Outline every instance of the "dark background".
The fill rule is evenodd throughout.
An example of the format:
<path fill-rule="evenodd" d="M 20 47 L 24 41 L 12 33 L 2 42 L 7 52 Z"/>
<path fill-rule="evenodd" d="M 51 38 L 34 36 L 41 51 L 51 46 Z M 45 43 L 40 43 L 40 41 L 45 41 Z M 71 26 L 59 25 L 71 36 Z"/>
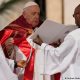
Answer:
<path fill-rule="evenodd" d="M 39 4 L 41 12 L 40 15 L 41 15 L 41 19 L 44 20 L 46 19 L 46 5 L 45 0 L 34 0 L 35 2 Z"/>

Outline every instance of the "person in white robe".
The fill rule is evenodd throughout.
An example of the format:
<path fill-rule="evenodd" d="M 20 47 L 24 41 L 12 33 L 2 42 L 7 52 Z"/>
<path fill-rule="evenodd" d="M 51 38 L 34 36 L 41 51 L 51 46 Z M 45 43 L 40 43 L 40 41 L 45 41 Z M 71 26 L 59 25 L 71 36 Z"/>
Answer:
<path fill-rule="evenodd" d="M 80 79 L 80 29 L 77 29 L 71 32 L 65 37 L 64 41 L 59 47 L 55 48 L 54 47 L 49 45 L 45 43 L 42 43 L 42 44 L 38 42 L 35 43 L 40 44 L 41 44 L 41 50 L 45 52 L 41 53 L 42 55 L 42 59 L 43 57 L 44 62 L 41 60 L 42 61 L 40 65 L 40 73 L 43 74 L 48 74 L 50 75 L 55 74 L 59 72 L 61 73 L 61 75 L 60 80 L 71 79 L 75 78 L 73 79 L 75 80 Z"/>

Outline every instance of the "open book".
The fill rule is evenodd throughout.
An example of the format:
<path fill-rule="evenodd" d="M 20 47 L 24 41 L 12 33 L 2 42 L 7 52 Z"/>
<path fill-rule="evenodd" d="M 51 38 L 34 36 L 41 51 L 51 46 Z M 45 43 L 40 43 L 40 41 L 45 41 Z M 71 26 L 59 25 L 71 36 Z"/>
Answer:
<path fill-rule="evenodd" d="M 60 24 L 50 20 L 45 20 L 43 24 L 35 31 L 34 36 L 36 35 L 39 35 L 40 37 L 43 41 L 44 42 L 48 44 L 52 43 L 58 40 L 59 39 L 61 39 L 63 41 L 65 36 L 71 31 L 73 30 L 72 27 L 68 27 L 62 24 Z M 32 37 L 34 38 L 36 37 Z"/>

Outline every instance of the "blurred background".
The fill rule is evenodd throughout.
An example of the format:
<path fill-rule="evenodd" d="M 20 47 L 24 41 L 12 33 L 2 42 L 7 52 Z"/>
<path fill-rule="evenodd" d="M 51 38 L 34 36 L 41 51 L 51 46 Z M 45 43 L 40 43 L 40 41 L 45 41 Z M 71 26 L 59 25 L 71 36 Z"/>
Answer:
<path fill-rule="evenodd" d="M 79 4 L 80 4 L 80 0 L 32 0 L 38 3 L 40 7 L 41 11 L 41 17 L 43 20 L 48 19 L 55 21 L 59 23 L 62 23 L 68 25 L 74 25 L 75 23 L 74 24 L 74 19 L 72 15 L 73 15 L 75 7 Z M 29 1 L 32 1 L 30 0 L 0 0 L 0 31 L 2 29 L 11 22 L 21 15 L 22 13 L 23 8 L 25 3 Z"/>

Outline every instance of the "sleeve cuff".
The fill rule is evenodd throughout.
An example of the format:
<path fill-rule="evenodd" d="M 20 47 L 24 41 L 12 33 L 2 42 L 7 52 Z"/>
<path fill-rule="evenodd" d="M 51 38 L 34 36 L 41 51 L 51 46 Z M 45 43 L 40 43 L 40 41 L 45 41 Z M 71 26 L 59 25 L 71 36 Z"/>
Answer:
<path fill-rule="evenodd" d="M 43 49 L 49 44 L 44 43 L 41 44 L 41 49 Z"/>
<path fill-rule="evenodd" d="M 53 49 L 54 51 L 55 48 L 54 47 L 49 45 L 50 44 L 42 43 L 41 48 L 42 49 L 48 50 Z"/>

